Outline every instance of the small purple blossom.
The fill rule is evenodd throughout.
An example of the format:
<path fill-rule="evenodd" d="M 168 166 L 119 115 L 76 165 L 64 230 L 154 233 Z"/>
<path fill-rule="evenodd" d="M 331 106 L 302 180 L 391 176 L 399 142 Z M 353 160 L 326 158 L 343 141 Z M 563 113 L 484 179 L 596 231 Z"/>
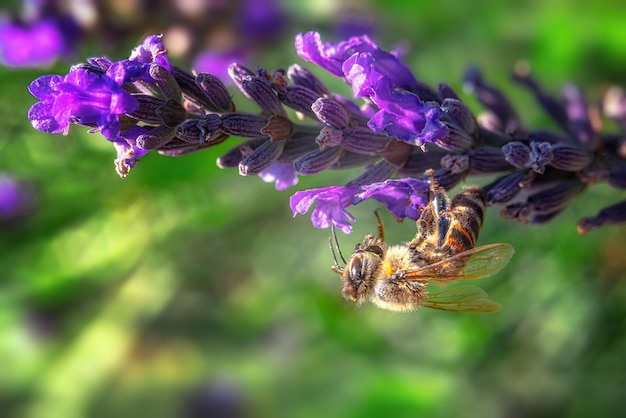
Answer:
<path fill-rule="evenodd" d="M 422 102 L 417 95 L 410 92 L 394 90 L 387 78 L 381 78 L 377 84 L 374 97 L 375 102 L 380 109 L 368 122 L 368 126 L 375 132 L 384 131 L 391 136 L 396 137 L 416 146 L 420 146 L 427 142 L 433 142 L 446 136 L 448 130 L 444 124 L 438 120 L 442 117 L 442 111 L 438 105 Z"/>
<path fill-rule="evenodd" d="M 35 202 L 34 194 L 32 188 L 26 183 L 16 179 L 12 175 L 5 173 L 0 173 L 0 222 L 5 221 L 11 221 L 16 219 L 22 217 L 32 210 Z"/>
<path fill-rule="evenodd" d="M 276 190 L 282 191 L 294 186 L 298 183 L 298 178 L 294 167 L 292 163 L 274 163 L 258 174 L 261 179 L 267 183 L 271 183 L 274 182 Z"/>
<path fill-rule="evenodd" d="M 300 191 L 291 196 L 290 201 L 290 206 L 294 216 L 298 213 L 305 214 L 311 207 L 314 203 L 318 203 L 312 213 L 311 219 L 314 227 L 319 228 L 328 228 L 331 224 L 340 229 L 345 233 L 351 233 L 352 227 L 350 223 L 355 221 L 355 217 L 344 209 L 351 205 L 354 197 L 359 190 L 358 187 L 331 186 L 330 187 Z"/>
<path fill-rule="evenodd" d="M 76 68 L 64 77 L 56 75 L 47 75 L 34 80 L 29 86 L 29 92 L 42 101 L 34 104 L 29 111 L 28 116 L 34 128 L 47 133 L 60 133 L 67 134 L 70 122 L 97 127 L 107 139 L 113 140 L 118 136 L 120 129 L 119 117 L 124 114 L 132 112 L 138 105 L 136 99 L 110 78 L 83 68 Z"/>
<path fill-rule="evenodd" d="M 406 217 L 413 220 L 417 220 L 421 213 L 422 209 L 428 204 L 429 194 L 429 185 L 428 181 L 411 178 L 403 178 L 405 179 L 389 180 L 362 186 L 363 192 L 357 194 L 354 203 L 354 205 L 369 198 L 373 198 L 378 201 L 385 204 L 390 212 L 398 219 L 402 219 Z"/>
<path fill-rule="evenodd" d="M 137 145 L 137 138 L 142 135 L 147 133 L 151 130 L 149 128 L 138 126 L 134 126 L 129 129 L 122 131 L 119 136 L 112 141 L 117 153 L 117 157 L 115 161 L 116 171 L 123 179 L 135 165 L 140 158 L 148 153 L 148 151 L 141 148 Z"/>
<path fill-rule="evenodd" d="M 411 89 L 417 86 L 417 82 L 411 70 L 393 54 L 382 50 L 366 35 L 350 38 L 346 41 L 335 44 L 331 43 L 323 43 L 319 32 L 309 32 L 304 35 L 300 33 L 296 37 L 295 43 L 296 51 L 300 57 L 322 67 L 334 75 L 342 77 L 346 77 L 343 67 L 344 62 L 356 54 L 369 53 L 373 60 L 377 72 L 391 79 L 396 86 Z"/>

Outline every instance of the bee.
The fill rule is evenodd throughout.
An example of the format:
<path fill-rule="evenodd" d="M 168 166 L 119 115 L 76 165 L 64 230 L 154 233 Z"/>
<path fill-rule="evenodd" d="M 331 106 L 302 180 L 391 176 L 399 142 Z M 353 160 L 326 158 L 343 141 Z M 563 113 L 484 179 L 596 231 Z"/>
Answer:
<path fill-rule="evenodd" d="M 491 244 L 474 248 L 482 224 L 486 205 L 484 193 L 481 188 L 475 186 L 467 188 L 450 200 L 445 191 L 431 178 L 429 202 L 416 222 L 417 232 L 413 240 L 405 244 L 389 246 L 384 239 L 384 229 L 377 212 L 379 238 L 368 234 L 361 243 L 357 244 L 353 253 L 346 262 L 339 247 L 335 231 L 333 230 L 334 243 L 345 266 L 339 266 L 332 239 L 330 245 L 335 263 L 333 270 L 341 275 L 343 297 L 359 304 L 368 299 L 380 308 L 392 311 L 411 311 L 421 307 L 460 312 L 492 312 L 500 309 L 501 305 L 488 299 L 486 291 L 474 286 L 464 286 L 445 288 L 431 292 L 426 289 L 430 282 L 445 284 L 462 280 L 471 280 L 490 276 L 498 272 L 508 263 L 514 252 L 512 245 L 501 243 Z"/>

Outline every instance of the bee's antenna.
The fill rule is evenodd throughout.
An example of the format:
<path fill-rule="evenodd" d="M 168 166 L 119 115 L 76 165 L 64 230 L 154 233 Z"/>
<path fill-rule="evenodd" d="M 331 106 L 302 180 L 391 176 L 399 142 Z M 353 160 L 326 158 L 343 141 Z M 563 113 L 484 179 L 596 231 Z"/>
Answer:
<path fill-rule="evenodd" d="M 334 225 L 331 225 L 332 236 L 329 240 L 330 249 L 335 263 L 335 268 L 339 271 L 343 271 L 343 267 L 340 267 L 338 261 L 337 254 L 338 253 L 340 258 L 344 265 L 347 263 L 341 251 L 338 241 Z M 335 245 L 337 249 L 337 252 L 335 250 Z M 332 244 L 334 240 L 334 245 Z"/>
<path fill-rule="evenodd" d="M 382 222 L 377 208 L 374 212 L 375 215 L 377 220 L 378 233 L 379 237 L 382 241 L 386 241 L 385 240 L 384 226 Z"/>

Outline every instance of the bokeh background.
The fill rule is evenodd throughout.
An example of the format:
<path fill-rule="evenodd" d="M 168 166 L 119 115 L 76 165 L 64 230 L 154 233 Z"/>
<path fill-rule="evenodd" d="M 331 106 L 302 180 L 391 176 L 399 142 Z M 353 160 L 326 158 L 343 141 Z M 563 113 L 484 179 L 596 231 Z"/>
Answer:
<path fill-rule="evenodd" d="M 175 64 L 189 68 L 200 53 L 242 53 L 249 65 L 272 69 L 296 62 L 314 71 L 331 86 L 348 96 L 349 88 L 296 57 L 292 44 L 295 33 L 318 29 L 328 40 L 362 27 L 384 48 L 402 46 L 418 77 L 434 85 L 444 80 L 460 92 L 463 70 L 473 64 L 483 69 L 487 78 L 508 93 L 528 126 L 552 126 L 527 93 L 509 80 L 516 62 L 526 60 L 546 89 L 557 94 L 566 82 L 578 83 L 591 101 L 598 101 L 608 83 L 626 86 L 626 7 L 622 1 L 541 1 L 409 2 L 394 0 L 343 3 L 328 1 L 261 2 L 278 6 L 284 22 L 272 36 L 247 38 L 241 20 L 248 2 L 204 2 L 204 13 L 179 11 L 194 1 L 165 2 L 98 2 L 71 59 L 61 59 L 48 69 L 0 68 L 0 172 L 19 182 L 23 204 L 18 215 L 7 216 L 0 225 L 0 416 L 7 417 L 369 417 L 555 417 L 612 417 L 623 414 L 626 387 L 626 228 L 608 226 L 582 237 L 576 233 L 576 221 L 624 198 L 623 193 L 602 185 L 592 187 L 553 222 L 536 228 L 501 219 L 496 208 L 489 209 L 479 243 L 509 242 L 517 249 L 514 258 L 501 273 L 480 283 L 505 309 L 495 314 L 461 314 L 426 310 L 405 314 L 385 312 L 368 305 L 357 308 L 342 299 L 327 243 L 330 231 L 313 229 L 307 215 L 293 218 L 287 202 L 293 191 L 345 183 L 359 171 L 336 171 L 302 179 L 294 189 L 279 192 L 258 178 L 216 168 L 215 159 L 236 143 L 236 139 L 193 155 L 171 159 L 151 152 L 123 181 L 113 171 L 114 150 L 104 139 L 74 125 L 67 137 L 35 132 L 25 115 L 35 100 L 25 88 L 34 78 L 47 73 L 65 74 L 70 64 L 99 54 L 122 60 L 146 34 L 164 32 Z M 355 207 L 355 233 L 338 237 L 345 251 L 375 229 L 375 201 Z M 416 230 L 411 221 L 397 224 L 385 213 L 386 238 L 393 243 L 409 240 Z M 465 184 L 485 184 L 489 178 L 469 178 Z M 480 109 L 475 100 L 462 94 L 474 110 Z M 19 1 L 6 12 L 20 11 Z"/>

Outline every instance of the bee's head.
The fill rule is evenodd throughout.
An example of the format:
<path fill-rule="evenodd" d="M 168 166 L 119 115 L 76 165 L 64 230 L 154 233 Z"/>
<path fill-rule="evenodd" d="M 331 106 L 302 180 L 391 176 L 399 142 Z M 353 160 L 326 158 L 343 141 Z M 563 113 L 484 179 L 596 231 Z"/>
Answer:
<path fill-rule="evenodd" d="M 364 240 L 362 244 L 357 244 L 354 252 L 340 272 L 343 285 L 342 294 L 346 299 L 351 300 L 360 305 L 365 300 L 373 286 L 372 285 L 379 273 L 381 263 L 387 248 L 386 244 L 381 240 L 368 235 Z"/>

